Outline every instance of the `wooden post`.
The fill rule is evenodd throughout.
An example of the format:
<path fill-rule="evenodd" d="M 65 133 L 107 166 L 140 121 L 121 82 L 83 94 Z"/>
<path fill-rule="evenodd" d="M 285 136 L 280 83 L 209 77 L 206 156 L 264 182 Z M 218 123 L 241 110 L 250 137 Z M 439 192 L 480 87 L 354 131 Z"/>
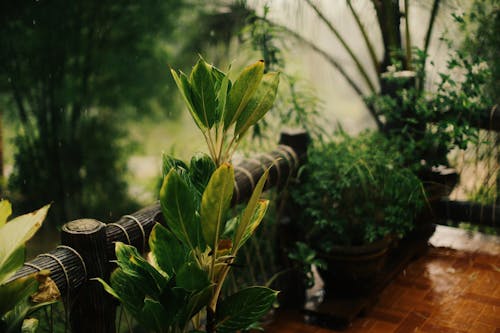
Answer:
<path fill-rule="evenodd" d="M 110 270 L 110 266 L 108 262 L 106 235 L 105 224 L 99 221 L 91 219 L 81 219 L 67 223 L 62 227 L 61 238 L 63 244 L 72 248 L 77 251 L 82 257 L 85 264 L 87 275 L 86 283 L 73 295 L 69 295 L 66 307 L 70 312 L 70 320 L 71 328 L 73 333 L 85 333 L 89 332 L 98 333 L 104 333 L 115 332 L 115 321 L 116 303 L 112 297 L 106 293 L 100 283 L 91 279 L 97 276 L 109 282 Z"/>
<path fill-rule="evenodd" d="M 307 156 L 307 150 L 311 140 L 309 135 L 306 131 L 302 130 L 288 130 L 281 133 L 279 144 L 290 146 L 295 152 L 298 156 L 301 162 L 305 161 Z"/>
<path fill-rule="evenodd" d="M 302 309 L 305 303 L 306 292 L 305 279 L 302 273 L 297 269 L 297 265 L 290 260 L 288 255 L 295 247 L 295 243 L 302 240 L 302 236 L 297 225 L 297 220 L 293 218 L 298 214 L 297 210 L 298 208 L 289 195 L 286 188 L 278 200 L 277 207 L 281 207 L 282 211 L 279 215 L 277 239 L 276 243 L 277 247 L 276 249 L 278 258 L 283 266 L 282 269 L 290 271 L 277 279 L 276 288 L 282 291 L 279 296 L 280 308 Z M 310 143 L 310 138 L 308 132 L 301 130 L 281 132 L 280 144 L 290 146 L 296 153 L 301 165 L 307 160 L 307 150 Z"/>

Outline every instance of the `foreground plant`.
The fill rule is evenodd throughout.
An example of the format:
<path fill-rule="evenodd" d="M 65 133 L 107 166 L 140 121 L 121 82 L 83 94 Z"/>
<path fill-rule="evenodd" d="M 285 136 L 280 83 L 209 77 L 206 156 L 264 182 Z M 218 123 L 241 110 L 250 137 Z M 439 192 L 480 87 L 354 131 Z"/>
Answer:
<path fill-rule="evenodd" d="M 230 162 L 231 156 L 246 131 L 260 119 L 273 106 L 279 79 L 277 73 L 264 74 L 264 63 L 260 61 L 244 69 L 234 83 L 230 82 L 228 75 L 200 59 L 189 76 L 171 71 L 194 120 L 206 139 L 210 155 L 200 154 L 193 157 L 188 164 L 164 154 L 163 161 L 163 184 L 160 191 L 160 205 L 168 227 L 158 224 L 154 227 L 149 240 L 152 259 L 151 264 L 141 257 L 135 248 L 117 242 L 116 247 L 118 268 L 111 276 L 111 287 L 101 280 L 107 291 L 120 300 L 126 309 L 146 328 L 159 332 L 200 332 L 203 328 L 207 332 L 234 332 L 252 327 L 270 308 L 276 299 L 277 292 L 265 287 L 251 287 L 243 289 L 221 300 L 221 291 L 240 248 L 252 235 L 261 222 L 268 206 L 268 201 L 260 199 L 267 177 L 267 172 L 261 177 L 245 208 L 234 218 L 229 213 L 234 187 L 234 169 Z"/>
<path fill-rule="evenodd" d="M 51 281 L 48 277 L 49 271 L 37 272 L 12 281 L 7 280 L 23 265 L 25 258 L 25 244 L 36 232 L 40 228 L 50 205 L 45 206 L 34 212 L 17 217 L 7 223 L 7 219 L 12 213 L 11 204 L 3 199 L 0 203 L 0 332 L 21 332 L 35 332 L 39 322 L 35 319 L 24 319 L 28 314 L 58 298 L 58 294 L 47 295 L 37 294 L 40 285 Z"/>

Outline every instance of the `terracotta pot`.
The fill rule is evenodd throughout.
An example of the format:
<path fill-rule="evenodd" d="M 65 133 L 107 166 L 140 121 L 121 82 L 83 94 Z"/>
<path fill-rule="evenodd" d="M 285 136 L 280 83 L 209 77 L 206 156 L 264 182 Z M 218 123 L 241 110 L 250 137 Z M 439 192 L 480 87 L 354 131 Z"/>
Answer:
<path fill-rule="evenodd" d="M 340 296 L 344 295 L 348 296 L 364 294 L 373 286 L 386 261 L 388 250 L 390 246 L 390 238 L 386 238 L 369 244 L 358 246 L 335 246 L 329 254 L 319 254 L 319 257 L 325 261 L 328 266 L 328 270 L 320 270 L 320 274 L 324 282 L 324 286 L 327 296 Z"/>

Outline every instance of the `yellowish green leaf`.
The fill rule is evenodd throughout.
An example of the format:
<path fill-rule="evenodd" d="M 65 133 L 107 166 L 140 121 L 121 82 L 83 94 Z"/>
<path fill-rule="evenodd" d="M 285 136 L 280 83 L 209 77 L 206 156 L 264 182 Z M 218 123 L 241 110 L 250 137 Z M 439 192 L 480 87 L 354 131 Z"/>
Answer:
<path fill-rule="evenodd" d="M 13 262 L 12 257 L 26 241 L 30 239 L 41 226 L 43 221 L 45 218 L 50 205 L 46 205 L 38 210 L 31 213 L 20 216 L 12 220 L 0 227 L 0 282 L 7 278 L 11 271 L 9 270 L 3 270 L 5 265 L 12 267 Z"/>
<path fill-rule="evenodd" d="M 193 250 L 200 246 L 201 227 L 196 217 L 195 193 L 178 173 L 175 169 L 172 169 L 164 179 L 160 192 L 160 204 L 167 224 L 176 237 L 188 247 Z"/>
<path fill-rule="evenodd" d="M 234 188 L 234 168 L 229 163 L 225 163 L 218 168 L 212 175 L 202 196 L 200 215 L 202 226 L 202 232 L 206 242 L 214 249 L 218 241 L 220 234 L 224 229 L 225 217 L 231 201 Z"/>
<path fill-rule="evenodd" d="M 260 198 L 269 174 L 268 170 L 266 170 L 259 180 L 251 196 L 245 209 L 242 214 L 233 239 L 233 253 L 236 253 L 241 246 L 244 235 L 251 224 L 252 223 L 252 219 L 255 214 L 255 212 L 259 205 Z"/>
<path fill-rule="evenodd" d="M 233 84 L 228 96 L 224 118 L 224 128 L 227 129 L 236 122 L 239 116 L 257 89 L 262 79 L 264 72 L 264 61 L 259 61 L 245 68 Z"/>
<path fill-rule="evenodd" d="M 12 214 L 12 210 L 10 202 L 7 200 L 1 200 L 0 203 L 0 227 L 2 227 L 6 222 L 8 217 Z"/>
<path fill-rule="evenodd" d="M 235 135 L 241 136 L 252 126 L 256 124 L 272 107 L 274 103 L 279 83 L 279 73 L 275 72 L 264 74 L 257 90 L 248 103 L 238 118 L 236 124 L 235 131 Z"/>
<path fill-rule="evenodd" d="M 192 88 L 187 77 L 184 73 L 180 72 L 180 76 L 174 71 L 176 70 L 171 69 L 171 73 L 182 96 L 184 100 L 193 119 L 198 127 L 202 130 L 206 129 L 203 123 L 199 117 L 197 112 L 196 112 L 194 104 L 192 98 Z"/>

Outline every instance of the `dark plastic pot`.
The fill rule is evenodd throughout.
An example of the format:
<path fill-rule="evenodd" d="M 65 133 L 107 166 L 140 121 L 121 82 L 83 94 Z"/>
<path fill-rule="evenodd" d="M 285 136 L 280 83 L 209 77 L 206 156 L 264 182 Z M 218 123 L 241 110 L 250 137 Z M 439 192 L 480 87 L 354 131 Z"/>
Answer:
<path fill-rule="evenodd" d="M 369 244 L 358 246 L 335 246 L 329 254 L 319 254 L 319 257 L 325 261 L 328 266 L 328 270 L 320 270 L 320 274 L 323 280 L 327 298 L 333 296 L 346 296 L 361 295 L 366 293 L 372 288 L 385 264 L 390 244 L 390 238 L 386 238 Z"/>

